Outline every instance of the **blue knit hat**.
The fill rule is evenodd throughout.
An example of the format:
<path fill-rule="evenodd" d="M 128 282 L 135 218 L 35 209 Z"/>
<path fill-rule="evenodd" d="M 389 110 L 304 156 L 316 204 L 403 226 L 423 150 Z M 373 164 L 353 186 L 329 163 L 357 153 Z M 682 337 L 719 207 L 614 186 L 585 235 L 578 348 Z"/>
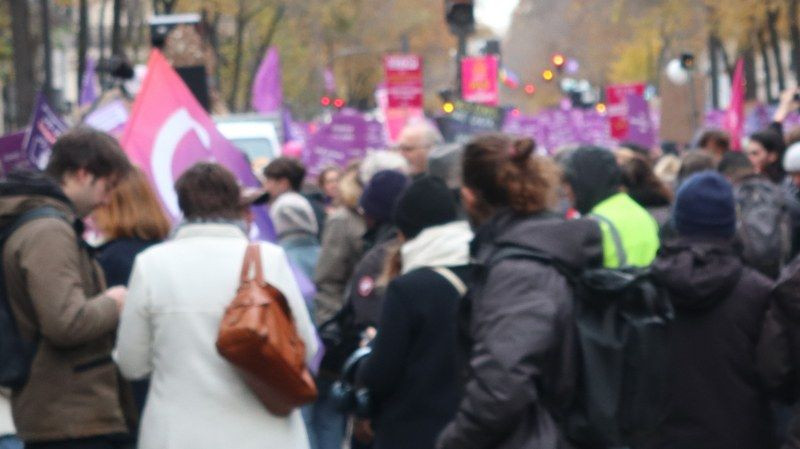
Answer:
<path fill-rule="evenodd" d="M 677 193 L 673 214 L 674 223 L 680 235 L 730 238 L 736 233 L 736 207 L 732 185 L 721 175 L 714 171 L 703 171 L 690 177 L 682 183 Z"/>
<path fill-rule="evenodd" d="M 409 183 L 408 177 L 400 172 L 391 170 L 384 170 L 375 174 L 366 186 L 360 199 L 359 204 L 366 216 L 380 223 L 390 222 L 398 199 Z"/>

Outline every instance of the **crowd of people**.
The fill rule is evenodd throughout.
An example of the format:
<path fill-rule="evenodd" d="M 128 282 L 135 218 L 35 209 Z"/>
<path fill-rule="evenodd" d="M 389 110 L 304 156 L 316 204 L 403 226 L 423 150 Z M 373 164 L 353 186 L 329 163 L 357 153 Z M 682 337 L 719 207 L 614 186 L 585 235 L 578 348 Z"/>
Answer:
<path fill-rule="evenodd" d="M 535 142 L 499 134 L 477 136 L 464 146 L 448 146 L 426 122 L 408 126 L 395 149 L 375 152 L 345 167 L 329 167 L 311 181 L 301 161 L 287 157 L 275 158 L 262 172 L 263 189 L 242 189 L 229 170 L 216 163 L 198 163 L 182 174 L 174 186 L 183 218 L 173 227 L 143 172 L 132 166 L 114 138 L 94 130 L 76 129 L 58 139 L 44 173 L 13 172 L 0 181 L 0 220 L 4 298 L 11 320 L 3 322 L 25 342 L 22 368 L 0 398 L 0 448 L 195 448 L 521 449 L 526 448 L 800 448 L 800 415 L 795 412 L 800 384 L 800 134 L 782 129 L 783 118 L 798 105 L 793 90 L 784 94 L 771 126 L 748 137 L 742 152 L 724 131 L 707 130 L 692 149 L 679 154 L 623 144 L 615 150 L 590 146 L 564 149 L 551 157 L 538 154 Z M 581 440 L 569 425 L 574 403 L 593 376 L 579 360 L 590 356 L 578 342 L 576 320 L 582 311 L 574 274 L 593 270 L 646 276 L 670 303 L 667 343 L 656 349 L 669 361 L 661 374 L 668 399 L 651 407 L 663 411 L 653 428 L 623 446 Z M 259 244 L 264 279 L 284 295 L 317 387 L 318 399 L 282 417 L 266 409 L 237 369 L 218 353 L 215 343 L 222 316 L 237 290 L 242 262 L 254 226 L 253 208 L 266 207 L 277 239 Z M 86 243 L 87 226 L 103 237 L 96 246 Z M 617 401 L 610 392 L 592 401 Z M 643 385 L 621 385 L 630 395 Z"/>

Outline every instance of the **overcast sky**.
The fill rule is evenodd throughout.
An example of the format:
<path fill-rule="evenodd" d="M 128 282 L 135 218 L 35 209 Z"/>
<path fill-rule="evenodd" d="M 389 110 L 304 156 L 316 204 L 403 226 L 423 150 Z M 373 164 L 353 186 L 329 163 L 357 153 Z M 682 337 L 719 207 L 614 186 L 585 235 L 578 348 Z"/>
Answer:
<path fill-rule="evenodd" d="M 488 25 L 500 34 L 504 34 L 509 26 L 513 11 L 520 0 L 477 0 L 476 17 L 477 20 Z"/>

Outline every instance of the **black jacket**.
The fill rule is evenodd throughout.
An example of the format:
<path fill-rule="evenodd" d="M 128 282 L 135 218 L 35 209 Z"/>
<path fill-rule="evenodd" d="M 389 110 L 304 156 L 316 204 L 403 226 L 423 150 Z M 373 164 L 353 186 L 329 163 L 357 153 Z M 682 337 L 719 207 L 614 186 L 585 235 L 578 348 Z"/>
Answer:
<path fill-rule="evenodd" d="M 424 268 L 412 271 L 395 279 L 388 285 L 376 339 L 373 343 L 373 352 L 360 371 L 360 382 L 371 390 L 375 406 L 375 449 L 433 449 L 436 436 L 452 418 L 458 405 L 459 393 L 457 378 L 457 312 L 461 297 L 451 283 L 431 269 Z M 457 267 L 452 271 L 466 282 L 469 267 Z"/>
<path fill-rule="evenodd" d="M 676 311 L 672 332 L 670 352 L 670 398 L 667 417 L 649 446 L 654 449 L 765 449 L 773 447 L 771 413 L 765 387 L 756 370 L 757 351 L 771 290 L 771 281 L 743 264 L 736 254 L 730 241 L 703 241 L 680 238 L 665 244 L 653 266 L 654 278 L 667 289 Z"/>
<path fill-rule="evenodd" d="M 142 251 L 159 242 L 160 241 L 149 241 L 133 238 L 120 238 L 108 242 L 97 248 L 97 259 L 104 271 L 107 285 L 111 286 L 122 285 L 127 286 L 135 258 Z"/>
<path fill-rule="evenodd" d="M 572 331 L 573 309 L 571 290 L 565 277 L 554 267 L 526 259 L 506 259 L 490 267 L 488 263 L 500 247 L 511 245 L 543 251 L 556 257 L 562 265 L 574 269 L 602 265 L 601 231 L 595 222 L 586 220 L 567 221 L 549 216 L 521 217 L 504 210 L 481 227 L 472 245 L 472 255 L 477 265 L 476 279 L 469 293 L 468 325 L 471 344 L 467 379 L 456 417 L 440 435 L 437 447 L 443 449 L 555 449 L 569 447 L 556 424 L 557 417 L 569 403 L 574 393 L 575 377 L 575 345 Z"/>

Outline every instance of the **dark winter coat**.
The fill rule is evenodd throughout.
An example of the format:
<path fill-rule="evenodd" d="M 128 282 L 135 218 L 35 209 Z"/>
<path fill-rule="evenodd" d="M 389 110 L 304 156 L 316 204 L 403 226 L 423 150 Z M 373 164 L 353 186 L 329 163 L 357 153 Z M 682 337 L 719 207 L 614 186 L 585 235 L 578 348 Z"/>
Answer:
<path fill-rule="evenodd" d="M 800 449 L 800 391 L 800 256 L 785 268 L 773 291 L 773 302 L 764 324 L 759 353 L 759 367 L 762 375 L 770 389 L 781 403 L 794 404 L 794 410 L 783 447 L 785 449 Z"/>
<path fill-rule="evenodd" d="M 413 270 L 389 283 L 372 355 L 364 364 L 359 374 L 360 382 L 371 390 L 376 413 L 373 423 L 376 432 L 375 449 L 433 449 L 437 435 L 452 418 L 458 405 L 459 395 L 457 367 L 457 312 L 461 298 L 455 287 L 441 275 L 428 268 Z M 467 283 L 469 268 L 460 267 L 451 270 Z"/>
<path fill-rule="evenodd" d="M 108 242 L 97 248 L 97 259 L 104 272 L 107 285 L 111 286 L 122 285 L 127 285 L 133 265 L 135 259 L 138 254 L 151 246 L 160 242 L 157 240 L 143 240 L 136 238 L 119 238 Z"/>
<path fill-rule="evenodd" d="M 682 237 L 665 244 L 653 266 L 654 278 L 667 289 L 676 311 L 670 346 L 670 399 L 667 416 L 649 447 L 653 449 L 765 449 L 773 447 L 771 413 L 765 387 L 756 370 L 757 348 L 771 292 L 771 280 L 742 264 L 730 241 L 691 240 Z"/>
<path fill-rule="evenodd" d="M 596 222 L 585 220 L 566 221 L 549 216 L 521 217 L 504 210 L 482 226 L 473 242 L 472 255 L 482 273 L 471 287 L 468 318 L 471 347 L 467 380 L 456 416 L 439 437 L 437 447 L 443 449 L 555 449 L 569 447 L 556 424 L 557 417 L 573 397 L 575 381 L 572 295 L 567 280 L 553 267 L 528 259 L 506 259 L 489 268 L 488 263 L 502 246 L 513 245 L 539 250 L 555 256 L 565 266 L 575 269 L 602 264 L 601 232 Z"/>

